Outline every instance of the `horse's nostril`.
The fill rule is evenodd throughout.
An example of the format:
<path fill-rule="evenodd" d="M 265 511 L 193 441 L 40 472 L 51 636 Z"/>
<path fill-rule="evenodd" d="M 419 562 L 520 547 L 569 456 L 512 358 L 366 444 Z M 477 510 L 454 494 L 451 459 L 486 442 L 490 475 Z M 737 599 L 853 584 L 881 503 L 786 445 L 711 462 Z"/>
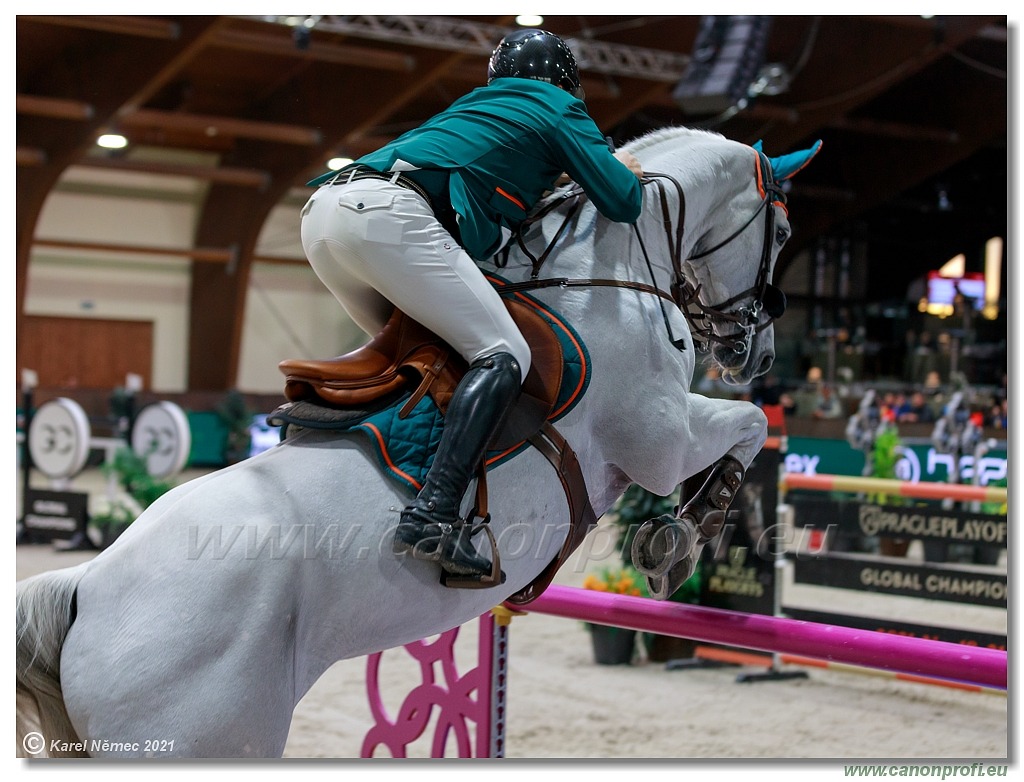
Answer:
<path fill-rule="evenodd" d="M 771 368 L 773 364 L 774 358 L 774 354 L 767 354 L 762 357 L 757 374 L 759 376 L 768 372 Z"/>

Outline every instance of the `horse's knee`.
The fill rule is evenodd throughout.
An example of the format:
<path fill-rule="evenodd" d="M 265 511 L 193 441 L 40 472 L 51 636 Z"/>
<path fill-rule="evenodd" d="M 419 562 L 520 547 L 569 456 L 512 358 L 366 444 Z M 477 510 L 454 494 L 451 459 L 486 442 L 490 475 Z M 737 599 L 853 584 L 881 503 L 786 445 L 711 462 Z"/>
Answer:
<path fill-rule="evenodd" d="M 767 417 L 761 409 L 755 405 L 747 403 L 748 408 L 746 418 L 737 429 L 737 442 L 727 453 L 738 460 L 745 468 L 749 466 L 753 459 L 766 443 L 768 435 L 768 426 Z"/>

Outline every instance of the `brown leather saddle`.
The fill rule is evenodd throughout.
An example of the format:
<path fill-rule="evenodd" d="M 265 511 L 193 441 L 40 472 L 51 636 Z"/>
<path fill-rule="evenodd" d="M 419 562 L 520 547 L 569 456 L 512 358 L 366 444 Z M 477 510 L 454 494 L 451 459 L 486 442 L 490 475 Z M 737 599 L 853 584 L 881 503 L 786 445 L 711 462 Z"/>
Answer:
<path fill-rule="evenodd" d="M 436 335 L 397 309 L 383 329 L 365 345 L 347 354 L 328 360 L 285 359 L 278 366 L 286 378 L 285 395 L 290 402 L 313 402 L 335 408 L 360 408 L 411 390 L 398 415 L 404 417 L 428 394 L 443 414 L 458 383 L 468 367 L 465 360 Z M 527 441 L 537 448 L 555 468 L 568 500 L 571 524 L 563 548 L 530 585 L 506 600 L 513 605 L 525 605 L 541 594 L 596 521 L 576 454 L 548 419 L 558 399 L 564 368 L 563 350 L 556 334 L 534 307 L 520 299 L 505 299 L 506 306 L 532 350 L 531 366 L 518 402 L 488 450 L 505 453 Z M 481 464 L 476 513 L 486 518 L 485 468 Z M 500 552 L 494 551 L 495 562 Z"/>

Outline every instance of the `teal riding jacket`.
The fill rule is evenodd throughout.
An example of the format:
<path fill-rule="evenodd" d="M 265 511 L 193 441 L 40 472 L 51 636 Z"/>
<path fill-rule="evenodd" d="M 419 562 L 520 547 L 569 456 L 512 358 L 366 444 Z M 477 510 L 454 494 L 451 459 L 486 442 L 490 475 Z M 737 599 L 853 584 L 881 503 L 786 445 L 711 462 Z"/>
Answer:
<path fill-rule="evenodd" d="M 641 213 L 643 188 L 638 178 L 614 156 L 582 101 L 550 83 L 522 78 L 499 78 L 459 99 L 424 124 L 352 163 L 382 172 L 400 172 L 410 177 L 435 199 L 450 203 L 455 212 L 461 245 L 475 260 L 487 260 L 499 250 L 503 242 L 502 227 L 515 231 L 545 192 L 553 189 L 556 179 L 564 172 L 580 185 L 601 213 L 615 222 L 634 223 Z M 331 171 L 311 181 L 309 185 L 320 185 L 340 173 Z"/>

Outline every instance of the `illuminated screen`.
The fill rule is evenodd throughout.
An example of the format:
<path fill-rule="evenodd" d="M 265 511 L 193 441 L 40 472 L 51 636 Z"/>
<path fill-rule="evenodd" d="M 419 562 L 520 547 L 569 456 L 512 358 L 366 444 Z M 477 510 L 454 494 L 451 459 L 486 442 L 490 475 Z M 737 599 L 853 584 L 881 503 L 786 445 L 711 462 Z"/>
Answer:
<path fill-rule="evenodd" d="M 984 275 L 980 273 L 970 273 L 961 278 L 948 278 L 939 276 L 938 272 L 930 272 L 928 276 L 928 300 L 930 304 L 952 305 L 957 290 L 969 299 L 973 299 L 975 310 L 980 310 L 984 307 L 985 287 Z"/>

